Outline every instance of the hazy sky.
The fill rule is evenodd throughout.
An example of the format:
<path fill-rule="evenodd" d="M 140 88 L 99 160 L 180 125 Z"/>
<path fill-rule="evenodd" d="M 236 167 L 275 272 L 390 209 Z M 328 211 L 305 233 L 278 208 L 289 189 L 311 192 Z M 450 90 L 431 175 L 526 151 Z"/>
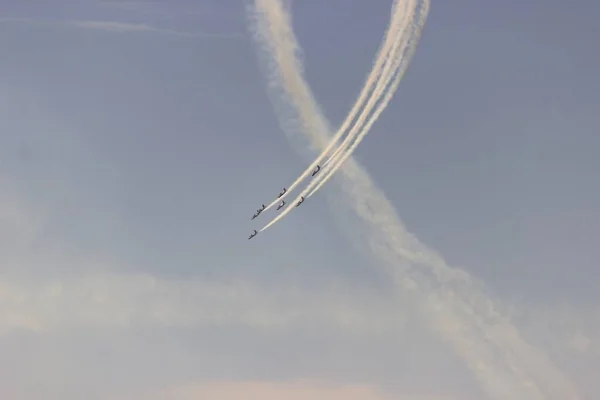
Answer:
<path fill-rule="evenodd" d="M 335 208 L 339 188 L 331 184 L 276 226 L 249 242 L 246 237 L 273 213 L 251 222 L 249 216 L 295 178 L 311 161 L 291 148 L 279 125 L 247 26 L 244 2 L 236 0 L 188 1 L 26 1 L 0 3 L 0 397 L 13 400 L 56 399 L 342 399 L 482 399 L 480 383 L 451 347 L 421 324 L 422 317 L 391 288 L 387 277 L 353 239 L 360 228 Z M 487 294 L 502 301 L 506 313 L 529 344 L 539 349 L 578 389 L 583 400 L 599 395 L 600 347 L 600 272 L 596 255 L 600 234 L 600 116 L 598 108 L 600 57 L 597 1 L 509 1 L 494 5 L 468 0 L 459 3 L 434 1 L 417 52 L 393 100 L 355 155 L 388 197 L 410 231 L 443 256 L 448 263 L 485 282 Z M 294 29 L 302 46 L 307 80 L 333 126 L 339 125 L 357 96 L 388 23 L 391 1 L 297 0 L 293 2 Z"/>

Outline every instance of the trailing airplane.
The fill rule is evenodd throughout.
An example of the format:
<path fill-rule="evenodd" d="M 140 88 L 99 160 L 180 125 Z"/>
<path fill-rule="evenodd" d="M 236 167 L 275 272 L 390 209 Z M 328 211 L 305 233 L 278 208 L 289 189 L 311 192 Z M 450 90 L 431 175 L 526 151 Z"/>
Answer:
<path fill-rule="evenodd" d="M 278 206 L 277 210 L 279 210 L 285 206 L 285 201 L 282 201 L 280 205 Z"/>
<path fill-rule="evenodd" d="M 257 216 L 261 213 L 259 212 L 258 212 L 252 216 L 251 220 L 253 220 L 257 217 L 259 217 Z"/>
<path fill-rule="evenodd" d="M 320 170 L 322 168 L 318 165 L 317 164 L 316 171 L 315 169 L 312 174 L 313 178 Z"/>
<path fill-rule="evenodd" d="M 296 204 L 296 208 L 297 207 L 303 203 L 305 199 L 304 198 L 303 196 L 302 196 L 300 201 Z"/>
<path fill-rule="evenodd" d="M 249 236 L 248 240 L 249 240 L 256 236 L 258 232 L 255 230 L 254 230 L 252 234 Z"/>
<path fill-rule="evenodd" d="M 287 191 L 286 188 L 283 188 L 283 191 L 279 194 L 278 198 L 281 198 L 286 192 Z"/>

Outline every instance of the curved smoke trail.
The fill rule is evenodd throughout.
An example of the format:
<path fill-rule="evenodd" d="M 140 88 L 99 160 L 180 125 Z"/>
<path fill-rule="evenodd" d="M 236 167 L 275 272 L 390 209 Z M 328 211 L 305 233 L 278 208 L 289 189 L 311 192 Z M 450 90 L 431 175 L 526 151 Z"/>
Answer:
<path fill-rule="evenodd" d="M 408 54 L 399 56 L 397 61 L 400 65 L 395 73 L 394 80 L 385 94 L 379 106 L 362 130 L 356 137 L 354 142 L 345 153 L 340 153 L 347 147 L 341 146 L 336 152 L 340 152 L 339 157 L 336 157 L 333 166 L 322 174 L 320 181 L 311 183 L 306 190 L 308 193 L 307 198 L 309 198 L 319 190 L 335 173 L 341 166 L 352 154 L 360 143 L 369 132 L 372 126 L 389 103 L 399 85 L 405 71 L 415 52 L 422 28 L 425 22 L 426 14 L 421 14 L 417 22 L 414 27 L 415 29 L 414 35 L 411 35 L 410 40 L 413 42 L 407 46 Z"/>
<path fill-rule="evenodd" d="M 322 171 L 318 179 L 313 180 L 297 197 L 288 208 L 261 230 L 265 230 L 293 210 L 294 205 L 303 197 L 309 198 L 325 184 L 351 154 L 366 135 L 389 103 L 399 85 L 402 78 L 415 51 L 421 29 L 424 25 L 426 14 L 421 14 L 416 23 L 412 23 L 412 18 L 408 18 L 410 23 L 410 34 L 398 53 L 394 54 L 388 65 L 390 66 L 387 76 L 379 78 L 382 84 L 379 91 L 373 95 L 356 124 L 348 136 L 335 152 L 330 159 L 334 163 Z M 359 131 L 366 118 L 378 101 L 378 106 L 364 127 Z M 413 17 L 417 5 L 415 0 L 413 9 L 409 17 Z M 348 151 L 344 152 L 348 147 L 352 139 L 356 139 Z"/>
<path fill-rule="evenodd" d="M 443 259 L 408 232 L 384 194 L 376 187 L 367 174 L 351 157 L 343 165 L 336 177 L 341 187 L 341 195 L 336 200 L 336 208 L 341 201 L 348 203 L 362 224 L 367 245 L 378 266 L 386 269 L 399 289 L 412 300 L 424 321 L 443 341 L 448 343 L 474 374 L 484 392 L 491 398 L 501 400 L 536 400 L 540 399 L 567 400 L 579 399 L 577 392 L 570 381 L 553 364 L 546 354 L 526 342 L 509 320 L 500 313 L 501 305 L 489 298 L 480 282 L 463 271 L 449 267 Z M 309 139 L 310 145 L 316 148 L 325 148 L 328 142 L 330 129 L 302 75 L 302 66 L 297 57 L 299 48 L 288 16 L 279 0 L 256 0 L 254 17 L 257 45 L 262 46 L 270 60 L 269 85 L 281 95 L 275 107 L 287 105 L 294 109 L 303 134 Z M 295 132 L 289 119 L 280 120 L 291 140 Z M 423 0 L 421 13 L 427 14 L 429 0 Z"/>
<path fill-rule="evenodd" d="M 402 11 L 395 2 L 392 11 L 390 21 L 387 32 L 374 60 L 373 67 L 357 99 L 348 115 L 336 133 L 327 146 L 321 153 L 307 168 L 287 189 L 286 193 L 274 200 L 266 206 L 265 211 L 271 208 L 282 200 L 305 179 L 310 175 L 315 168 L 331 151 L 345 133 L 363 105 L 366 98 L 373 89 L 374 85 L 381 74 L 381 70 L 383 65 L 397 46 L 397 39 L 400 33 L 398 31 L 404 24 L 406 7 Z M 337 149 L 333 156 L 327 159 L 323 166 L 328 165 L 338 152 Z"/>
<path fill-rule="evenodd" d="M 411 40 L 415 26 L 412 22 L 417 8 L 417 0 L 409 0 L 406 4 L 405 10 L 401 10 L 395 2 L 392 12 L 407 16 L 403 18 L 392 18 L 392 24 L 396 20 L 400 23 L 405 21 L 409 23 L 389 31 L 399 31 L 389 55 L 385 61 L 383 71 L 378 80 L 375 88 L 354 125 L 342 143 L 328 161 L 333 162 L 333 169 L 337 169 L 337 159 L 341 155 L 340 151 L 347 149 L 352 140 L 361 134 L 360 130 L 372 110 L 384 97 L 384 101 L 379 104 L 375 112 L 369 120 L 365 129 L 369 129 L 379 117 L 388 104 L 402 77 L 410 60 L 402 57 L 411 43 L 415 48 L 416 42 Z M 262 228 L 260 232 L 265 231 L 282 219 L 293 210 L 301 199 L 306 196 L 323 178 L 323 176 L 332 170 L 332 165 L 328 162 L 319 175 L 314 179 L 310 183 L 287 208 Z M 412 56 L 410 49 L 407 56 Z M 395 82 L 391 80 L 396 76 Z M 346 121 L 352 120 L 348 117 Z"/>

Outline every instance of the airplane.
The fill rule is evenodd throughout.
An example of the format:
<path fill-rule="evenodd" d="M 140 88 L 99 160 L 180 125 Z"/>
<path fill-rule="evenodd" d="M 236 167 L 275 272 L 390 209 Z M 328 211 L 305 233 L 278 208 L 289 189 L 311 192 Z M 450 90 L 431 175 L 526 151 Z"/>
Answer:
<path fill-rule="evenodd" d="M 283 202 L 278 206 L 277 210 L 279 210 L 285 206 L 285 201 L 281 201 Z"/>
<path fill-rule="evenodd" d="M 283 188 L 283 191 L 279 194 L 278 198 L 281 198 L 286 192 L 287 191 L 286 188 Z"/>
<path fill-rule="evenodd" d="M 318 164 L 316 168 L 316 169 L 312 174 L 313 178 L 320 170 L 321 168 Z"/>
<path fill-rule="evenodd" d="M 266 206 L 263 204 L 261 209 L 258 209 L 256 213 L 256 215 L 255 213 L 251 219 L 253 220 L 254 219 L 261 214 L 264 209 L 265 211 Z"/>
<path fill-rule="evenodd" d="M 256 236 L 258 232 L 255 230 L 254 230 L 252 234 L 249 236 L 248 240 L 249 240 Z"/>
<path fill-rule="evenodd" d="M 305 198 L 304 200 L 304 197 L 301 197 L 301 200 L 296 204 L 296 208 L 297 207 L 304 202 Z"/>

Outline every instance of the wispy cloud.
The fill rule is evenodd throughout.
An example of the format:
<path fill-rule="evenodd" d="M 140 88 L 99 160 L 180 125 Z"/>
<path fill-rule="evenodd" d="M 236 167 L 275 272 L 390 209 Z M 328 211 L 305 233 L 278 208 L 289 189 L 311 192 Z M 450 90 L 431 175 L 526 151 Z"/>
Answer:
<path fill-rule="evenodd" d="M 402 304 L 398 297 L 357 286 L 329 285 L 325 283 L 318 288 L 302 288 L 286 282 L 270 285 L 230 279 L 210 280 L 201 277 L 168 279 L 151 275 L 119 272 L 97 259 L 75 260 L 61 250 L 58 261 L 32 244 L 42 238 L 43 213 L 0 176 L 0 236 L 11 238 L 10 249 L 22 249 L 15 256 L 5 257 L 0 253 L 3 265 L 31 263 L 28 253 L 37 253 L 40 269 L 59 262 L 76 264 L 70 271 L 95 271 L 66 276 L 54 276 L 50 279 L 6 273 L 0 274 L 0 351 L 12 351 L 7 359 L 22 359 L 17 382 L 12 393 L 8 382 L 9 370 L 0 370 L 0 397 L 31 399 L 39 395 L 17 396 L 19 388 L 26 386 L 31 375 L 58 387 L 62 374 L 72 376 L 69 383 L 93 379 L 86 375 L 88 367 L 99 374 L 125 363 L 132 369 L 145 363 L 139 361 L 140 354 L 162 354 L 174 363 L 187 365 L 191 369 L 211 368 L 210 362 L 223 356 L 220 352 L 234 341 L 230 338 L 219 344 L 208 334 L 198 333 L 198 340 L 210 341 L 219 353 L 211 359 L 199 350 L 190 358 L 206 357 L 202 364 L 192 364 L 183 353 L 194 351 L 193 346 L 179 351 L 161 337 L 138 345 L 137 350 L 127 350 L 131 341 L 137 341 L 149 332 L 166 330 L 170 333 L 221 329 L 294 340 L 294 346 L 311 348 L 314 342 L 302 343 L 295 334 L 309 331 L 304 340 L 331 333 L 343 345 L 336 357 L 346 352 L 350 343 L 374 343 L 378 346 L 398 346 L 398 338 L 407 338 L 401 345 L 419 348 L 419 358 L 427 359 L 427 350 L 419 337 L 405 314 L 411 304 Z M 202 377 L 184 373 L 183 367 L 167 380 L 150 389 L 147 384 L 150 374 L 158 380 L 164 370 L 143 370 L 132 375 L 144 384 L 132 384 L 133 388 L 111 387 L 99 388 L 112 394 L 107 398 L 128 400 L 141 398 L 186 400 L 192 398 L 230 399 L 247 398 L 289 398 L 296 393 L 305 393 L 303 398 L 328 399 L 382 399 L 399 397 L 417 400 L 454 399 L 428 390 L 418 394 L 403 387 L 387 397 L 369 387 L 349 387 L 343 383 L 326 386 L 310 382 L 305 384 L 280 384 L 268 381 L 279 377 L 274 372 L 263 381 L 209 383 L 200 381 Z M 598 355 L 598 309 L 571 308 L 563 311 L 536 309 L 519 304 L 515 322 L 530 340 L 559 355 L 561 364 L 572 365 L 573 376 L 579 376 L 578 365 Z M 97 349 L 87 353 L 82 349 L 95 345 L 88 332 L 100 335 L 102 343 L 115 354 L 114 359 L 93 360 L 87 368 L 80 367 Z M 348 361 L 361 364 L 361 353 L 349 350 Z M 593 389 L 596 380 L 588 376 L 581 384 Z M 326 372 L 320 371 L 309 378 L 314 378 L 333 379 Z M 290 344 L 277 340 L 273 346 L 280 351 Z M 397 374 L 417 374 L 420 367 L 411 365 L 411 369 Z M 252 354 L 236 355 L 238 361 L 252 359 Z M 431 379 L 438 385 L 446 377 L 436 376 Z M 324 360 L 310 360 L 310 369 Z M 33 348 L 32 352 L 23 354 L 23 348 Z M 60 361 L 64 364 L 61 370 L 54 366 Z M 469 399 L 482 398 L 461 396 L 454 398 Z M 433 360 L 445 359 L 436 353 Z M 31 373 L 30 365 L 35 365 L 37 369 Z M 250 339 L 243 346 L 253 346 Z M 179 379 L 190 379 L 189 384 Z"/>
<path fill-rule="evenodd" d="M 161 280 L 150 275 L 96 274 L 73 279 L 34 283 L 25 281 L 18 282 L 0 278 L 0 333 L 15 330 L 50 331 L 70 329 L 78 327 L 99 327 L 111 329 L 124 329 L 142 324 L 172 327 L 213 326 L 246 326 L 259 331 L 278 332 L 310 326 L 328 326 L 350 335 L 376 335 L 383 332 L 399 331 L 404 320 L 395 307 L 387 306 L 385 298 L 378 298 L 369 293 L 361 293 L 351 289 L 314 292 L 287 287 L 283 290 L 267 289 L 240 282 L 212 282 L 200 279 L 184 280 Z"/>
<path fill-rule="evenodd" d="M 370 338 L 403 332 L 407 322 L 406 310 L 387 296 L 353 287 L 326 287 L 310 290 L 283 284 L 279 287 L 266 287 L 239 281 L 211 281 L 199 278 L 189 279 L 161 279 L 148 274 L 121 274 L 97 273 L 75 278 L 33 282 L 26 279 L 18 280 L 0 276 L 0 335 L 15 331 L 58 332 L 85 327 L 121 330 L 140 326 L 187 327 L 217 326 L 244 327 L 267 333 L 282 333 L 310 327 L 326 327 L 340 335 Z M 600 315 L 597 309 L 577 310 L 534 309 L 523 305 L 515 322 L 531 340 L 558 353 L 582 356 L 598 357 L 600 350 Z"/>
<path fill-rule="evenodd" d="M 123 33 L 128 32 L 149 32 L 166 34 L 192 38 L 197 37 L 233 38 L 239 38 L 244 36 L 242 34 L 228 33 L 186 32 L 159 28 L 145 24 L 138 24 L 109 21 L 94 21 L 89 20 L 85 21 L 69 21 L 64 23 L 81 28 L 101 30 L 109 32 Z"/>
<path fill-rule="evenodd" d="M 193 38 L 224 38 L 237 39 L 245 37 L 240 33 L 221 33 L 199 32 L 186 32 L 168 29 L 160 28 L 146 24 L 118 22 L 114 21 L 90 20 L 79 20 L 57 21 L 23 18 L 10 17 L 6 18 L 0 18 L 0 22 L 11 23 L 34 24 L 42 25 L 67 26 L 85 29 L 90 29 L 116 33 L 151 33 L 171 35 L 175 36 Z"/>
<path fill-rule="evenodd" d="M 109 21 L 103 21 L 84 20 L 80 21 L 69 21 L 65 23 L 76 27 L 101 30 L 112 32 L 156 32 L 179 35 L 189 36 L 193 36 L 193 34 L 185 33 L 177 31 L 157 28 L 146 24 L 138 24 Z"/>

